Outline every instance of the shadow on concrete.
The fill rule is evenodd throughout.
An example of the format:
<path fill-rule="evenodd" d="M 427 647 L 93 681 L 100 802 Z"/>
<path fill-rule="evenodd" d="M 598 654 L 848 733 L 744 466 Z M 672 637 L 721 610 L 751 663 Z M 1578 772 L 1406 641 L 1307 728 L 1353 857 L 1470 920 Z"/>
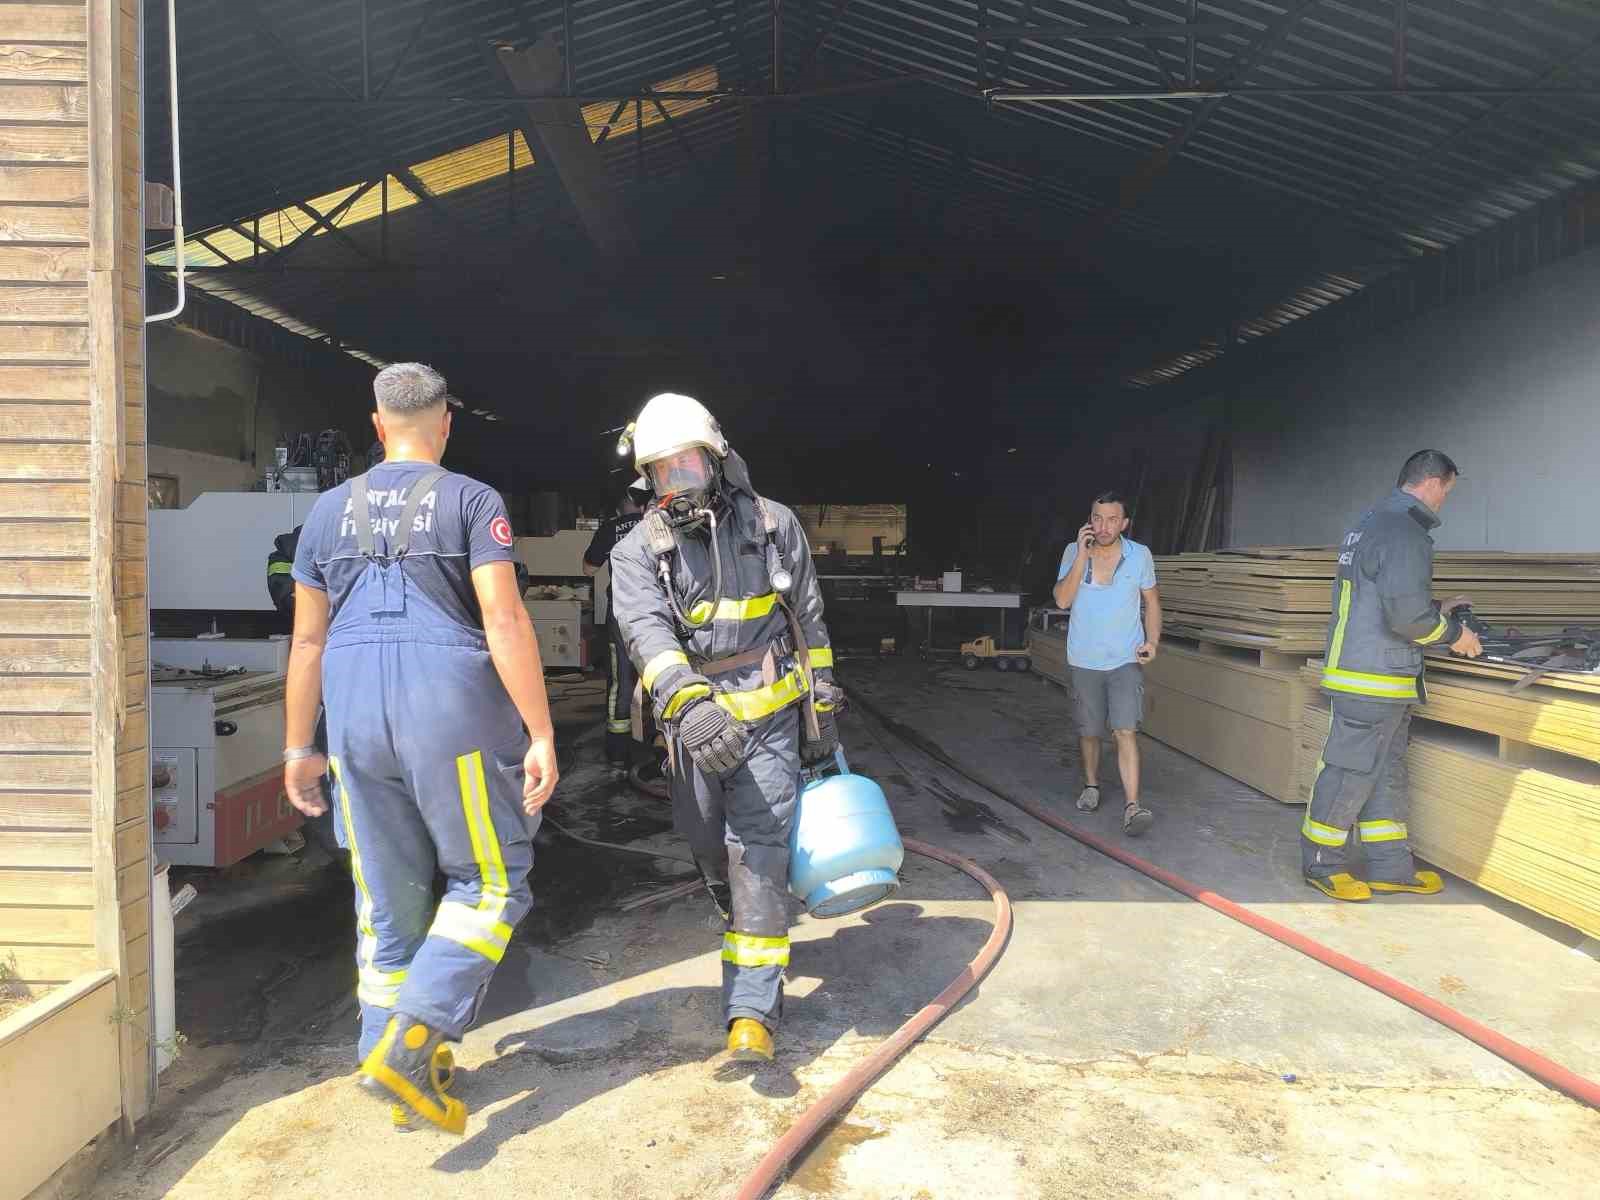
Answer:
<path fill-rule="evenodd" d="M 492 1163 L 501 1145 L 578 1107 L 594 1097 L 648 1074 L 723 1058 L 719 986 L 668 988 L 629 998 L 607 1008 L 577 1013 L 500 1036 L 494 1045 L 501 1058 L 462 1075 L 457 1093 L 474 1110 L 517 1096 L 522 1098 L 490 1116 L 487 1128 L 448 1150 L 433 1165 L 448 1173 L 478 1171 Z M 800 1092 L 799 1074 L 813 1060 L 850 1033 L 874 1040 L 888 1035 L 933 998 L 962 971 L 989 935 L 991 925 L 981 920 L 926 915 L 916 903 L 889 903 L 867 912 L 864 924 L 840 926 L 828 937 L 796 941 L 789 976 L 792 993 L 786 999 L 776 1061 L 770 1064 L 718 1063 L 708 1075 L 708 1086 L 732 1086 L 747 1081 L 753 1091 L 767 1098 L 791 1098 Z M 559 1101 L 529 1087 L 538 1079 L 528 1060 L 583 1067 L 581 1086 L 566 1089 Z M 685 1016 L 702 1032 L 687 1038 L 672 1033 L 676 1020 Z M 510 999 L 500 986 L 494 1009 L 486 1007 L 485 1022 Z M 971 992 L 964 1003 L 977 999 L 981 987 Z M 802 981 L 815 981 L 809 989 L 794 986 Z"/>

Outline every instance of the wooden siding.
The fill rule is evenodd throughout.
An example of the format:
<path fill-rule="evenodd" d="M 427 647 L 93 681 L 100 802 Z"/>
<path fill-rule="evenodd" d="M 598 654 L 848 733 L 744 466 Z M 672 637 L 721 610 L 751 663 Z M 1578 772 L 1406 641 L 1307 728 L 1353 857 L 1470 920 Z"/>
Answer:
<path fill-rule="evenodd" d="M 149 1104 L 149 853 L 142 177 L 138 9 L 136 0 L 88 0 L 84 3 L 0 3 L 0 962 L 13 956 L 24 982 L 56 987 L 97 968 L 116 972 L 122 1101 L 125 1120 L 140 1118 Z"/>

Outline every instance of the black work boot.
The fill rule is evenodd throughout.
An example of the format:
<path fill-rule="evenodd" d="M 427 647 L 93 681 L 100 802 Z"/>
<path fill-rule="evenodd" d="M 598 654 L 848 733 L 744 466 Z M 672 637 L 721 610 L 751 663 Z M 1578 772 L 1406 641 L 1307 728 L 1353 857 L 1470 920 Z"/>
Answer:
<path fill-rule="evenodd" d="M 447 1095 L 453 1064 L 447 1052 L 442 1054 L 444 1035 L 402 1012 L 390 1019 L 382 1038 L 361 1066 L 363 1077 L 380 1085 L 412 1112 L 444 1130 L 458 1135 L 464 1133 L 467 1110 L 462 1102 Z"/>

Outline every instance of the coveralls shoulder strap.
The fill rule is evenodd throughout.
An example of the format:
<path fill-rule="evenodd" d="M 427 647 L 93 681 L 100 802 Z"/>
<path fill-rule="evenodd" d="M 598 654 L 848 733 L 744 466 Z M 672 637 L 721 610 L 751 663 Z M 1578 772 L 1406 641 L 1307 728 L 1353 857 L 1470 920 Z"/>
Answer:
<path fill-rule="evenodd" d="M 449 473 L 445 468 L 436 465 L 412 484 L 397 530 L 397 540 L 389 547 L 390 553 L 387 557 L 396 561 L 403 559 L 408 552 L 413 524 L 423 502 L 438 481 Z M 370 561 L 377 558 L 371 522 L 366 480 L 367 476 L 363 474 L 350 481 L 353 517 L 355 522 L 358 547 L 362 555 Z"/>

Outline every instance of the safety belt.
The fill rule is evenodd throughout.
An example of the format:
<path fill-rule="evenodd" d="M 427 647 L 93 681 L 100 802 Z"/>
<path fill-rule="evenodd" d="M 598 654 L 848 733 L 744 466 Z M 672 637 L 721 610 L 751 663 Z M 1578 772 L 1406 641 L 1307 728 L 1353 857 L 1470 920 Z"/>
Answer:
<path fill-rule="evenodd" d="M 397 531 L 397 537 L 391 542 L 386 541 L 389 553 L 383 556 L 384 563 L 402 561 L 407 554 L 414 523 L 423 502 L 439 480 L 449 473 L 445 468 L 436 465 L 426 472 L 411 486 Z M 350 481 L 353 519 L 355 523 L 358 547 L 363 557 L 370 561 L 377 561 L 366 480 L 367 476 L 363 474 Z"/>

